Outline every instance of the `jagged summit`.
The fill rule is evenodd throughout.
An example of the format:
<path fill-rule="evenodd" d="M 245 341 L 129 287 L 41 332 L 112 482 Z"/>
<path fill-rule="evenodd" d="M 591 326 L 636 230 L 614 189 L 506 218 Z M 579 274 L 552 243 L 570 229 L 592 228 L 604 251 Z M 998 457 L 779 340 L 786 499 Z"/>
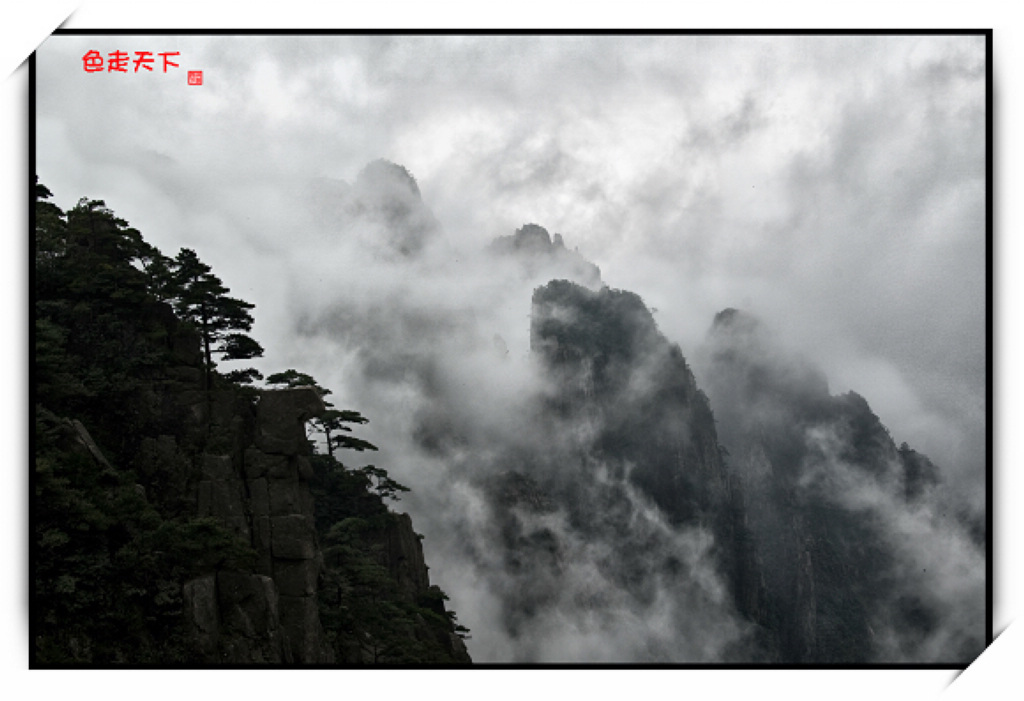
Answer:
<path fill-rule="evenodd" d="M 866 399 L 854 391 L 831 395 L 824 372 L 782 343 L 753 316 L 732 308 L 718 312 L 709 332 L 703 376 L 743 510 L 744 546 L 737 553 L 733 574 L 739 610 L 766 630 L 775 659 L 805 663 L 865 662 L 878 658 L 914 659 L 925 650 L 947 603 L 933 592 L 930 568 L 907 566 L 908 553 L 893 545 L 886 519 L 908 519 L 931 510 L 937 528 L 966 534 L 968 528 L 946 517 L 935 498 L 942 479 L 938 468 L 925 456 L 902 444 L 899 448 Z M 980 646 L 980 623 L 960 628 L 945 654 L 968 659 Z"/>
<path fill-rule="evenodd" d="M 707 334 L 707 344 L 715 366 L 731 365 L 736 376 L 744 378 L 750 389 L 756 388 L 758 394 L 774 395 L 780 393 L 787 395 L 800 396 L 809 401 L 827 399 L 829 395 L 828 380 L 822 371 L 805 358 L 784 348 L 769 329 L 754 314 L 730 307 L 717 313 Z"/>
<path fill-rule="evenodd" d="M 555 233 L 553 237 L 546 228 L 534 223 L 527 223 L 515 231 L 512 235 L 497 237 L 491 244 L 489 248 L 492 252 L 517 258 L 522 264 L 528 275 L 546 275 L 548 279 L 564 277 L 592 288 L 601 287 L 600 268 L 581 256 L 578 251 L 567 249 L 561 234 Z"/>
<path fill-rule="evenodd" d="M 555 252 L 559 249 L 565 249 L 564 239 L 560 233 L 549 234 L 546 228 L 533 223 L 525 224 L 510 237 L 500 237 L 494 242 L 502 241 L 517 250 L 530 249 L 547 252 Z"/>
<path fill-rule="evenodd" d="M 716 314 L 713 321 L 712 328 L 717 328 L 731 326 L 737 323 L 742 323 L 748 321 L 756 321 L 756 319 L 747 313 L 735 308 L 730 307 L 724 309 Z"/>
<path fill-rule="evenodd" d="M 739 337 L 759 336 L 767 332 L 759 317 L 740 309 L 729 307 L 715 314 L 708 336 L 733 335 Z"/>
<path fill-rule="evenodd" d="M 378 159 L 365 166 L 360 172 L 350 190 L 341 192 L 340 219 L 344 226 L 353 230 L 385 258 L 406 258 L 418 256 L 424 248 L 441 234 L 441 227 L 430 209 L 423 201 L 416 180 L 405 167 L 383 159 Z"/>
<path fill-rule="evenodd" d="M 550 248 L 553 245 L 551 237 L 545 228 L 537 224 L 529 223 L 517 230 L 511 237 L 511 243 L 514 248 L 519 249 L 533 247 L 544 249 Z M 560 235 L 557 235 L 561 241 Z"/>
<path fill-rule="evenodd" d="M 356 188 L 363 191 L 377 191 L 384 190 L 401 192 L 406 191 L 419 200 L 423 199 L 416 181 L 408 169 L 403 166 L 382 158 L 371 162 L 364 167 L 357 176 L 355 183 Z"/>

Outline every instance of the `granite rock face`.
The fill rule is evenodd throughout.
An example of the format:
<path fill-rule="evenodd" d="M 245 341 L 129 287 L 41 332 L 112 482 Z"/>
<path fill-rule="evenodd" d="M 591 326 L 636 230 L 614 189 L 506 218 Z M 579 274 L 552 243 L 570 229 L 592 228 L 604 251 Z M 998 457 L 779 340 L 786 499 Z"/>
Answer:
<path fill-rule="evenodd" d="M 256 554 L 251 568 L 222 567 L 184 583 L 183 599 L 187 633 L 197 654 L 206 662 L 233 664 L 359 664 L 370 662 L 359 655 L 337 659 L 323 629 L 321 595 L 325 558 L 318 534 L 315 499 L 309 481 L 315 478 L 305 424 L 325 412 L 324 402 L 312 387 L 281 390 L 262 390 L 246 402 L 234 388 L 179 395 L 180 413 L 188 418 L 188 427 L 179 438 L 168 436 L 146 442 L 148 459 L 182 473 L 177 482 L 191 485 L 195 496 L 190 502 L 197 516 L 215 519 Z M 407 514 L 396 514 L 374 537 L 369 547 L 407 606 L 416 607 L 433 600 L 421 543 Z M 451 661 L 471 662 L 463 640 L 451 628 L 441 641 L 439 628 L 421 623 L 409 632 L 411 645 L 420 645 L 424 636 Z M 440 617 L 447 612 L 438 601 Z M 187 447 L 195 451 L 189 458 Z"/>
<path fill-rule="evenodd" d="M 418 598 L 399 612 L 375 601 L 382 587 L 418 592 L 426 582 L 426 566 L 409 522 L 394 515 L 370 486 L 329 455 L 313 455 L 305 424 L 326 411 L 316 388 L 261 391 L 245 384 L 259 375 L 250 369 L 221 374 L 210 352 L 232 354 L 242 342 L 244 355 L 259 348 L 249 337 L 223 338 L 224 329 L 249 330 L 251 304 L 235 299 L 215 313 L 214 332 L 207 307 L 200 323 L 189 315 L 198 278 L 205 302 L 229 291 L 200 263 L 185 281 L 177 266 L 96 199 L 65 212 L 45 201 L 50 191 L 38 184 L 34 302 L 35 354 L 31 541 L 37 554 L 32 563 L 32 661 L 44 665 L 323 664 L 333 662 L 345 612 L 353 608 L 349 572 L 335 576 L 336 608 L 326 602 L 323 540 L 335 525 L 353 517 L 351 505 L 369 500 L 398 525 L 382 545 L 386 561 L 370 584 L 368 612 L 388 625 L 424 613 L 434 627 L 457 633 L 453 615 L 427 608 Z M 381 161 L 367 166 L 341 205 L 346 216 L 345 229 L 381 259 L 415 258 L 438 233 L 438 225 L 422 201 L 415 181 L 402 167 Z M 409 625 L 394 626 L 387 643 L 399 653 L 420 643 Z M 334 500 L 318 481 L 333 470 L 352 488 L 344 501 Z M 371 561 L 378 553 L 360 550 L 360 545 L 342 548 L 343 559 Z M 419 656 L 419 660 L 448 662 L 450 655 Z M 330 518 L 317 521 L 315 500 Z M 427 603 L 445 596 L 434 587 Z"/>
<path fill-rule="evenodd" d="M 529 442 L 495 454 L 479 483 L 491 515 L 487 540 L 480 537 L 473 558 L 500 599 L 499 623 L 512 643 L 514 661 L 601 662 L 643 661 L 657 663 L 742 660 L 742 651 L 727 647 L 741 638 L 736 615 L 721 593 L 717 572 L 730 568 L 736 505 L 730 477 L 719 447 L 710 408 L 681 352 L 658 329 L 652 314 L 636 294 L 605 288 L 596 291 L 568 280 L 554 280 L 534 290 L 530 332 L 531 349 L 546 387 L 530 407 Z M 539 652 L 534 640 L 550 632 L 551 620 L 574 630 L 586 630 L 593 645 Z M 627 619 L 657 621 L 636 634 L 621 635 Z M 526 230 L 523 246 L 552 245 L 536 230 Z"/>
<path fill-rule="evenodd" d="M 413 529 L 411 518 L 403 513 L 391 522 L 383 534 L 382 562 L 388 569 L 392 577 L 398 584 L 400 592 L 410 601 L 416 601 L 430 586 L 421 543 Z"/>
<path fill-rule="evenodd" d="M 117 455 L 105 454 L 83 422 L 43 412 L 36 420 L 62 459 L 89 466 L 96 483 L 114 493 L 126 467 L 139 480 L 125 489 L 161 512 L 180 534 L 195 528 L 209 535 L 209 546 L 189 553 L 185 577 L 160 583 L 163 621 L 177 616 L 173 638 L 153 641 L 154 648 L 165 643 L 176 652 L 167 664 L 290 665 L 357 664 L 393 660 L 344 654 L 338 660 L 320 617 L 337 617 L 349 601 L 328 602 L 323 593 L 325 556 L 320 537 L 337 521 L 355 515 L 336 505 L 331 517 L 318 522 L 311 480 L 321 479 L 313 465 L 352 475 L 325 456 L 314 456 L 305 424 L 327 410 L 316 389 L 255 390 L 221 382 L 204 390 L 204 374 L 192 364 L 159 368 L 142 388 L 130 409 L 146 432 L 127 436 L 130 448 Z M 389 638 L 389 644 L 430 653 L 423 662 L 472 662 L 454 624 L 439 626 L 437 620 L 447 620 L 441 591 L 430 585 L 421 544 L 408 515 L 391 513 L 367 485 L 352 492 L 352 499 L 387 517 L 355 556 L 372 560 L 386 576 L 378 585 L 396 592 L 405 609 L 437 614 L 430 622 L 413 614 L 414 624 Z M 172 358 L 183 363 L 198 362 L 194 335 L 176 340 Z M 77 659 L 90 660 L 91 638 L 80 634 L 72 640 Z M 382 611 L 383 620 L 394 613 Z"/>
<path fill-rule="evenodd" d="M 299 468 L 310 451 L 304 423 L 326 410 L 320 397 L 311 387 L 261 392 L 254 409 L 235 413 L 231 389 L 213 395 L 206 410 L 195 409 L 209 418 L 207 445 L 229 447 L 229 454 L 201 452 L 197 457 L 202 477 L 197 484 L 197 515 L 214 518 L 250 545 L 256 554 L 255 572 L 224 571 L 185 583 L 186 615 L 198 648 L 216 661 L 234 663 L 285 662 L 304 664 L 333 662 L 318 616 L 317 581 L 322 563 L 314 519 L 314 501 L 308 486 L 308 471 Z"/>
<path fill-rule="evenodd" d="M 903 444 L 899 447 L 864 398 L 852 391 L 833 396 L 823 372 L 794 351 L 788 350 L 754 316 L 731 308 L 716 314 L 706 342 L 704 371 L 740 504 L 742 548 L 737 548 L 730 576 L 739 609 L 760 627 L 771 659 L 787 662 L 826 664 L 913 660 L 938 654 L 928 646 L 944 647 L 940 654 L 952 659 L 971 659 L 982 650 L 982 615 L 945 630 L 937 623 L 951 606 L 976 607 L 981 600 L 951 602 L 943 598 L 928 562 L 917 568 L 907 564 L 927 552 L 931 537 L 959 541 L 968 553 L 971 523 L 958 523 L 957 508 L 942 493 L 938 468 L 926 457 Z M 911 521 L 919 529 L 913 549 L 900 533 Z"/>

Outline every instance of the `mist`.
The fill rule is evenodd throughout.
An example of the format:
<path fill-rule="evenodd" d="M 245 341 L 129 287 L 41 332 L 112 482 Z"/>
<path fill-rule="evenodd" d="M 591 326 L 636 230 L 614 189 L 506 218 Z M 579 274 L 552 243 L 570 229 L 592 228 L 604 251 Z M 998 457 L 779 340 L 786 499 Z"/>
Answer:
<path fill-rule="evenodd" d="M 880 647 L 898 659 L 936 659 L 964 644 L 962 632 L 978 621 L 978 550 L 954 513 L 984 513 L 984 41 L 976 37 L 174 37 L 159 45 L 204 68 L 209 84 L 189 93 L 151 76 L 85 76 L 68 69 L 86 49 L 157 45 L 148 38 L 55 36 L 39 51 L 39 175 L 63 207 L 84 195 L 101 198 L 166 253 L 194 247 L 237 295 L 257 304 L 253 333 L 268 351 L 256 365 L 266 374 L 294 366 L 333 391 L 331 402 L 369 418 L 358 434 L 382 450 L 342 460 L 375 462 L 413 490 L 400 502 L 422 534 L 433 581 L 449 593 L 477 661 L 705 661 L 758 659 L 765 647 L 730 597 L 714 527 L 689 514 L 671 515 L 643 488 L 647 467 L 604 455 L 594 445 L 626 417 L 574 410 L 555 420 L 549 410 L 565 389 L 530 347 L 533 291 L 555 279 L 571 279 L 587 290 L 629 290 L 643 299 L 667 345 L 648 343 L 615 391 L 628 408 L 652 395 L 672 343 L 692 366 L 696 386 L 708 392 L 731 469 L 747 454 L 722 381 L 698 356 L 715 314 L 728 306 L 752 312 L 815 368 L 835 397 L 851 390 L 863 395 L 893 438 L 930 457 L 956 506 L 930 493 L 908 510 L 890 486 L 866 482 L 825 448 L 843 439 L 808 433 L 798 439 L 836 481 L 821 499 L 879 523 L 873 532 L 905 570 L 889 608 L 913 611 L 912 595 L 962 621 L 917 626 L 912 635 L 872 622 Z M 545 228 L 544 245 L 492 244 L 531 224 Z M 916 574 L 943 568 L 939 587 Z M 502 487 L 511 481 L 516 498 L 501 506 Z M 646 562 L 628 562 L 641 542 Z M 370 166 L 382 157 L 402 168 Z"/>
<path fill-rule="evenodd" d="M 826 376 L 806 358 L 784 344 L 754 316 L 730 308 L 718 314 L 697 356 L 719 423 L 719 436 L 727 448 L 742 493 L 755 550 L 780 567 L 810 552 L 812 579 L 818 586 L 837 575 L 847 596 L 831 601 L 828 594 L 818 598 L 814 612 L 821 634 L 815 642 L 821 646 L 829 628 L 843 628 L 845 637 L 859 637 L 875 651 L 871 661 L 923 662 L 927 660 L 972 658 L 984 645 L 985 559 L 984 510 L 976 509 L 970 497 L 944 479 L 942 469 L 890 433 L 859 393 L 831 393 Z M 858 610 L 855 623 L 846 618 L 850 609 Z"/>

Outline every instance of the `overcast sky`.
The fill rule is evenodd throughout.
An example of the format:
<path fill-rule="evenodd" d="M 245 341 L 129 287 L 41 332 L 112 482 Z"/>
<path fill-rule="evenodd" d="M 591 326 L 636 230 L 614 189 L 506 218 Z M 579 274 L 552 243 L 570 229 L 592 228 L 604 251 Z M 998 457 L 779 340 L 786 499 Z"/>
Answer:
<path fill-rule="evenodd" d="M 884 3 L 884 12 L 873 13 L 875 6 L 862 3 L 836 4 L 811 8 L 801 3 L 717 3 L 696 8 L 682 5 L 672 7 L 670 12 L 665 5 L 657 4 L 657 10 L 642 3 L 631 3 L 609 19 L 609 12 L 588 12 L 586 20 L 581 22 L 579 14 L 556 3 L 543 2 L 543 11 L 524 15 L 521 3 L 513 9 L 490 5 L 483 14 L 470 12 L 463 6 L 457 7 L 457 12 L 446 11 L 434 5 L 417 7 L 406 2 L 400 9 L 392 6 L 398 3 L 374 3 L 372 7 L 381 10 L 370 18 L 366 17 L 371 6 L 362 6 L 353 14 L 352 6 L 340 5 L 336 7 L 313 6 L 307 3 L 290 3 L 286 6 L 266 6 L 258 13 L 246 13 L 244 21 L 233 6 L 224 7 L 212 0 L 208 0 L 200 5 L 192 3 L 171 6 L 89 2 L 80 5 L 66 26 L 237 26 L 244 24 L 251 26 L 395 26 L 489 26 L 495 24 L 509 26 L 576 26 L 582 23 L 593 26 L 701 26 L 720 27 L 741 24 L 749 26 L 916 26 L 926 21 L 933 26 L 995 26 L 997 39 L 995 43 L 997 100 L 995 104 L 997 124 L 1004 125 L 997 133 L 996 148 L 1000 156 L 996 161 L 996 171 L 999 184 L 997 191 L 1007 195 L 1015 182 L 1017 145 L 1015 130 L 1005 127 L 1019 121 L 1018 75 L 1005 67 L 1019 64 L 1017 47 L 1024 46 L 1018 39 L 1017 24 L 1010 21 L 1009 6 L 985 1 L 958 5 L 944 4 L 929 8 L 926 20 L 918 4 L 895 1 Z M 996 523 L 1003 528 L 1000 532 L 1018 534 L 1020 530 L 1011 495 L 1019 493 L 1018 484 L 1012 465 L 1018 463 L 1018 449 L 1012 419 L 1017 416 L 1014 390 L 1020 385 L 1014 359 L 1020 335 L 1010 322 L 1012 311 L 1010 301 L 1020 292 L 1011 267 L 1019 258 L 1015 237 L 1008 233 L 1013 230 L 1017 211 L 1013 198 L 1008 196 L 997 199 L 996 220 L 996 267 L 1000 274 L 996 276 L 998 305 L 997 354 L 997 378 L 999 387 L 1013 389 L 997 393 L 997 415 L 1002 421 L 1001 428 L 997 423 L 997 477 L 996 502 L 1002 507 L 996 513 Z M 153 204 L 164 219 L 180 216 L 181 212 L 167 207 L 163 197 L 149 198 L 150 204 L 144 205 L 129 186 L 122 184 L 120 192 L 129 192 L 137 202 L 114 201 L 111 178 L 98 178 L 101 170 L 94 165 L 84 171 L 80 145 L 56 154 L 57 144 L 51 143 L 50 153 L 46 153 L 47 145 L 41 139 L 39 145 L 40 163 L 60 161 L 60 167 L 39 170 L 45 180 L 55 191 L 60 202 L 66 205 L 78 198 L 79 192 L 60 192 L 57 185 L 68 182 L 92 196 L 105 197 L 122 217 L 130 209 L 132 223 L 141 226 L 142 212 Z M 21 182 L 23 170 L 20 157 L 25 130 L 22 117 L 27 73 L 23 65 L 20 71 L 7 81 L 4 103 L 6 110 L 5 124 L 11 127 L 5 152 L 12 156 L 13 169 L 9 168 L 7 189 L 16 193 L 8 203 L 12 209 L 22 207 Z M 996 572 L 997 585 L 995 607 L 997 632 L 1013 618 L 1012 612 L 1019 610 L 1014 593 L 1019 588 L 1009 583 L 1019 581 L 1016 550 L 1011 544 L 1012 538 L 1002 537 L 995 541 L 996 552 L 1001 556 Z M 22 21 L 26 15 L 57 3 L 46 2 L 19 6 L 12 17 L 19 21 L 7 23 L 8 50 L 23 43 L 28 51 L 47 29 L 25 31 Z M 984 673 L 993 669 L 992 664 L 986 667 L 985 660 L 998 660 L 1007 662 L 1016 656 L 1005 655 L 1011 635 L 1001 637 L 997 646 L 954 685 L 954 697 L 958 689 L 963 696 L 980 681 L 984 684 Z M 876 690 L 889 689 L 903 681 L 908 691 L 913 687 L 918 692 L 922 673 L 894 677 L 887 673 L 877 673 L 886 675 L 878 682 Z M 21 299 L 22 292 L 20 268 L 24 267 L 18 258 L 7 275 L 10 299 Z M 785 675 L 781 673 L 759 678 L 762 684 L 783 677 L 786 688 L 806 689 L 808 677 L 797 674 Z M 632 689 L 638 681 L 635 674 L 620 676 L 607 672 L 599 675 L 600 683 L 596 688 L 607 688 L 618 679 Z M 13 515 L 9 532 L 16 533 L 22 519 L 16 516 L 23 508 L 18 497 L 20 490 L 11 490 L 11 501 L 7 512 Z M 260 340 L 267 344 L 268 309 L 264 303 L 258 311 Z M 895 426 L 896 420 L 882 411 L 877 393 L 867 391 L 858 384 L 888 425 Z M 845 684 L 832 690 L 846 698 L 855 698 L 861 695 L 860 686 L 854 683 L 852 687 Z M 25 560 L 20 538 L 15 537 L 9 552 L 12 560 Z M 726 687 L 740 677 L 714 675 L 715 689 Z M 74 107 L 69 100 L 64 106 L 65 110 L 87 110 L 97 102 L 87 99 Z M 19 334 L 24 325 L 19 314 L 11 318 L 10 333 Z M 9 424 L 16 425 L 16 416 L 21 414 L 20 400 L 13 399 Z M 9 648 L 21 664 L 22 641 L 20 637 Z M 248 289 L 253 286 L 222 274 L 239 294 L 244 284 Z M 342 169 L 344 178 L 351 179 L 361 164 L 354 163 Z M 71 79 L 71 69 L 60 68 L 53 75 L 54 79 Z M 215 261 L 219 272 L 231 264 L 230 257 L 221 256 Z M 178 236 L 170 235 L 160 244 L 171 253 L 179 244 L 165 242 Z M 22 597 L 18 597 L 18 606 L 9 612 L 13 615 L 24 615 Z M 236 173 L 220 184 L 241 185 Z M 942 680 L 950 674 L 940 670 L 935 690 L 944 686 Z M 152 225 L 144 229 L 148 240 L 157 240 Z M 92 125 L 115 116 L 111 114 L 89 120 Z M 687 683 L 700 686 L 702 677 L 689 678 Z M 853 674 L 854 679 L 843 679 L 850 682 L 865 678 L 868 674 Z M 260 675 L 261 687 L 273 680 L 265 675 Z M 579 677 L 573 677 L 574 689 L 586 680 Z M 292 682 L 281 677 L 282 691 Z M 317 162 L 315 170 L 328 171 L 327 167 Z M 11 68 L 24 57 L 23 53 L 11 62 Z M 10 233 L 13 238 L 20 230 L 13 226 Z M 63 168 L 77 163 L 75 172 Z M 249 60 L 247 52 L 239 58 L 243 62 Z M 835 372 L 829 367 L 835 389 Z M 138 83 L 133 83 L 130 92 L 138 90 Z M 75 7 L 70 3 L 66 3 L 68 13 Z M 332 140 L 340 138 L 340 130 L 332 136 Z M 272 280 L 264 279 L 260 284 L 267 286 Z M 65 14 L 54 17 L 52 26 Z M 154 22 L 153 14 L 157 12 L 162 13 Z M 205 259 L 210 259 L 210 255 L 201 249 Z M 54 50 L 52 45 L 39 54 Z M 437 210 L 437 201 L 431 201 L 432 206 Z M 275 163 L 275 168 L 282 169 L 281 163 Z M 40 68 L 44 67 L 46 61 L 40 60 Z M 416 173 L 423 185 L 422 174 Z M 972 674 L 976 667 L 980 676 Z M 898 441 L 902 437 L 894 431 Z M 16 439 L 11 444 L 21 444 Z M 997 688 L 991 684 L 987 688 Z"/>
<path fill-rule="evenodd" d="M 322 238 L 304 224 L 317 204 L 310 194 L 326 179 L 351 182 L 366 162 L 382 157 L 407 166 L 450 242 L 470 252 L 528 222 L 540 223 L 598 265 L 608 286 L 636 291 L 654 309 L 662 331 L 692 356 L 717 310 L 734 305 L 758 314 L 789 344 L 825 368 L 834 393 L 854 389 L 866 397 L 899 442 L 905 440 L 932 457 L 980 499 L 984 458 L 985 53 L 983 36 L 411 37 L 57 36 L 45 41 L 37 55 L 37 172 L 65 209 L 83 196 L 101 199 L 168 255 L 184 246 L 196 249 L 237 295 L 257 304 L 254 334 L 268 350 L 262 368 L 273 370 L 294 357 L 290 322 L 303 263 L 329 274 Z M 82 57 L 93 48 L 105 57 L 112 51 L 180 52 L 178 67 L 146 73 L 85 72 Z M 187 85 L 188 70 L 203 70 L 203 86 Z"/>

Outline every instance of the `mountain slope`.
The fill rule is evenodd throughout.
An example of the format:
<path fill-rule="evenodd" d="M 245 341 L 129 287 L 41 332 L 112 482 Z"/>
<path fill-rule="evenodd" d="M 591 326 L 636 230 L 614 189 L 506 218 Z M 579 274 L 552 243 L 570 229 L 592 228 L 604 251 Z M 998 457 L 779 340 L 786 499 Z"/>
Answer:
<path fill-rule="evenodd" d="M 764 580 L 757 596 L 740 602 L 745 613 L 775 633 L 782 660 L 815 663 L 902 661 L 965 662 L 981 652 L 984 638 L 983 580 L 980 573 L 952 573 L 935 548 L 953 547 L 956 567 L 983 561 L 982 545 L 972 540 L 969 521 L 956 517 L 955 496 L 943 490 L 938 468 L 904 443 L 899 449 L 865 399 L 854 392 L 831 396 L 823 374 L 804 360 L 781 349 L 768 331 L 752 316 L 730 308 L 716 315 L 708 340 L 707 382 L 731 468 L 742 496 L 744 518 L 752 547 L 737 571 L 740 581 Z M 959 590 L 956 596 L 944 590 L 951 585 Z"/>
<path fill-rule="evenodd" d="M 320 393 L 310 387 L 261 391 L 230 378 L 252 379 L 255 372 L 221 374 L 200 349 L 206 322 L 191 322 L 174 309 L 185 293 L 172 263 L 100 202 L 84 200 L 67 214 L 48 202 L 49 191 L 37 185 L 34 252 L 34 469 L 31 482 L 32 662 L 38 666 L 190 666 L 210 664 L 463 663 L 471 661 L 443 592 L 430 584 L 420 542 L 407 516 L 389 511 L 382 498 L 395 492 L 383 469 L 350 469 L 328 455 L 315 455 L 305 424 L 326 412 Z M 368 576 L 375 584 L 372 598 L 359 590 Z"/>
<path fill-rule="evenodd" d="M 443 581 L 474 628 L 474 657 L 489 662 L 734 662 L 821 664 L 921 661 L 959 663 L 974 658 L 984 639 L 984 535 L 977 515 L 965 511 L 929 458 L 893 440 L 865 399 L 852 392 L 833 397 L 823 372 L 772 344 L 756 319 L 731 309 L 721 313 L 693 371 L 683 350 L 666 337 L 638 294 L 604 287 L 597 268 L 538 224 L 529 224 L 471 251 L 477 232 L 453 232 L 415 257 L 376 261 L 377 250 L 344 249 L 354 262 L 342 279 L 344 293 L 315 306 L 301 326 L 306 341 L 342 351 L 353 369 L 349 390 L 390 420 L 388 463 L 417 488 L 408 502 L 449 578 Z M 414 229 L 389 233 L 401 240 Z"/>

